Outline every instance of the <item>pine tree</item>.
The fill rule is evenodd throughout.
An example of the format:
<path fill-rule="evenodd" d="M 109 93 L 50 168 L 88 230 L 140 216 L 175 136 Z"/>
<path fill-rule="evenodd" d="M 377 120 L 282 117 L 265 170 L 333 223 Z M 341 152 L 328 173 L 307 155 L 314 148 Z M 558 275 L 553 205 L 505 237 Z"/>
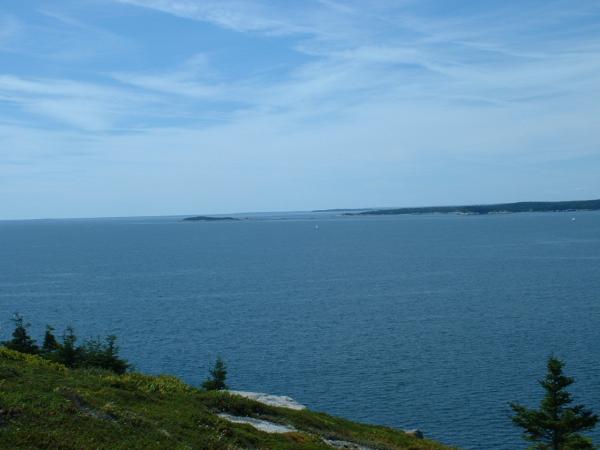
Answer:
<path fill-rule="evenodd" d="M 25 323 L 22 315 L 16 312 L 13 318 L 12 318 L 15 328 L 12 334 L 13 338 L 9 341 L 4 343 L 6 347 L 19 352 L 33 354 L 38 353 L 39 349 L 35 342 L 28 334 L 27 329 L 30 325 L 29 323 Z"/>
<path fill-rule="evenodd" d="M 125 373 L 130 366 L 128 362 L 118 356 L 119 349 L 116 343 L 116 336 L 110 335 L 103 340 L 99 338 L 93 339 L 89 339 L 79 348 L 80 366 L 97 367 L 111 370 L 119 374 Z"/>
<path fill-rule="evenodd" d="M 578 433 L 593 429 L 599 418 L 582 405 L 568 406 L 573 401 L 570 393 L 566 391 L 567 387 L 574 383 L 574 379 L 563 375 L 563 370 L 564 363 L 555 357 L 550 357 L 547 364 L 548 374 L 539 382 L 546 392 L 545 396 L 538 410 L 529 409 L 516 403 L 509 404 L 516 415 L 511 419 L 518 426 L 524 429 L 524 439 L 538 443 L 531 448 L 542 450 L 560 450 L 591 449 L 595 448 L 589 439 Z"/>
<path fill-rule="evenodd" d="M 58 351 L 58 358 L 59 362 L 60 362 L 68 367 L 74 367 L 78 363 L 80 358 L 81 349 L 75 346 L 75 343 L 77 339 L 74 333 L 74 329 L 71 327 L 67 327 L 63 335 L 63 342 Z"/>
<path fill-rule="evenodd" d="M 209 371 L 211 377 L 206 380 L 201 386 L 206 390 L 223 390 L 228 388 L 225 382 L 227 375 L 227 369 L 225 364 L 223 360 L 219 357 L 218 357 L 213 367 Z"/>
<path fill-rule="evenodd" d="M 57 340 L 53 333 L 54 328 L 47 324 L 44 337 L 44 341 L 42 347 L 42 351 L 45 353 L 50 353 L 60 348 L 60 345 Z"/>
<path fill-rule="evenodd" d="M 110 362 L 110 369 L 119 374 L 122 374 L 132 367 L 130 363 L 126 360 L 119 357 L 119 348 L 116 344 L 117 337 L 114 335 L 110 335 L 106 337 L 106 348 L 105 352 L 107 360 Z"/>

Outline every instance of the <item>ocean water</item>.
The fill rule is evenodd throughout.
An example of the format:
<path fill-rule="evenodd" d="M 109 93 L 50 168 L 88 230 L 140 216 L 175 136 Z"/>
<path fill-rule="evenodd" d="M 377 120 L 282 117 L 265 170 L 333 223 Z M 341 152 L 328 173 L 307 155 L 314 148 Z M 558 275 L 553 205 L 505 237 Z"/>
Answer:
<path fill-rule="evenodd" d="M 600 212 L 472 216 L 436 215 L 384 217 L 289 216 L 285 221 L 262 216 L 241 222 L 181 223 L 177 218 L 0 222 L 0 336 L 10 336 L 10 315 L 19 310 L 32 325 L 32 334 L 40 337 L 47 322 L 60 329 L 72 324 L 80 336 L 117 333 L 123 354 L 141 371 L 176 374 L 194 385 L 202 382 L 217 354 L 227 360 L 231 386 L 237 389 L 288 395 L 311 408 L 357 420 L 403 428 L 420 428 L 431 438 L 469 449 L 518 449 L 526 447 L 510 420 L 509 400 L 536 406 L 542 394 L 535 380 L 544 375 L 546 358 L 553 353 L 566 360 L 566 371 L 577 378 L 573 388 L 576 398 L 600 413 Z"/>

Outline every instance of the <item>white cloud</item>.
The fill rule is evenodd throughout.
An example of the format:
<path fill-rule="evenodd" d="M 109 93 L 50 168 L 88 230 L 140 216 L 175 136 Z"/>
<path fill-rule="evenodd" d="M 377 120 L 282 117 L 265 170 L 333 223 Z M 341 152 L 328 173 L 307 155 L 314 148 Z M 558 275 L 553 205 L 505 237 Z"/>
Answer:
<path fill-rule="evenodd" d="M 11 75 L 0 75 L 0 102 L 9 103 L 15 105 L 22 111 L 35 116 L 44 116 L 58 122 L 82 129 L 92 131 L 108 130 L 119 127 L 122 122 L 141 109 L 145 109 L 145 114 L 151 114 L 157 100 L 146 94 L 139 94 L 115 87 L 92 83 L 58 79 L 24 78 Z"/>
<path fill-rule="evenodd" d="M 393 100 L 352 107 L 334 121 L 316 119 L 309 109 L 300 109 L 282 114 L 243 114 L 228 122 L 202 129 L 156 128 L 137 133 L 103 134 L 85 140 L 80 133 L 60 133 L 12 126 L 0 129 L 0 136 L 12 136 L 10 142 L 0 140 L 0 147 L 13 164 L 0 165 L 4 178 L 12 178 L 11 189 L 20 188 L 21 192 L 2 190 L 1 197 L 12 192 L 30 201 L 22 201 L 20 216 L 169 214 L 203 212 L 227 212 L 251 209 L 281 209 L 338 206 L 414 204 L 443 201 L 467 201 L 502 200 L 517 181 L 515 172 L 524 167 L 530 170 L 546 162 L 592 154 L 596 150 L 584 142 L 598 142 L 600 132 L 596 131 L 583 142 L 577 137 L 589 131 L 600 111 L 598 106 L 589 104 L 581 112 L 589 116 L 587 123 L 571 116 L 571 111 L 550 102 L 546 111 L 530 111 L 528 105 L 494 110 L 484 115 L 468 107 L 446 106 L 421 101 L 406 103 L 401 109 Z M 426 175 L 445 162 L 454 163 L 443 169 L 449 174 L 489 165 L 494 168 L 470 195 L 450 183 L 442 193 L 426 195 L 413 189 L 420 183 L 430 185 L 429 191 L 445 181 Z M 30 149 L 28 155 L 15 162 L 14 146 Z M 572 184 L 574 179 L 565 177 L 553 181 L 554 188 Z M 589 182 L 589 168 L 575 177 L 581 183 Z M 511 184 L 503 187 L 495 185 L 502 176 L 511 176 Z M 520 195 L 541 196 L 533 185 Z M 60 196 L 64 210 L 57 210 L 51 197 Z M 36 191 L 31 193 L 24 180 L 35 179 Z M 78 205 L 77 214 L 70 212 L 65 205 Z M 597 182 L 590 179 L 591 190 L 600 188 Z M 19 135 L 28 137 L 19 144 Z"/>
<path fill-rule="evenodd" d="M 597 88 L 596 74 L 599 49 L 590 44 L 583 47 L 577 44 L 590 39 L 578 35 L 570 38 L 572 50 L 565 49 L 564 39 L 548 39 L 541 43 L 526 34 L 524 39 L 511 38 L 511 31 L 524 28 L 523 23 L 535 22 L 540 26 L 588 9 L 574 7 L 559 9 L 538 19 L 519 12 L 520 20 L 515 23 L 505 18 L 516 13 L 499 8 L 485 16 L 462 16 L 458 18 L 420 17 L 414 10 L 414 2 L 373 2 L 367 9 L 362 2 L 341 3 L 329 1 L 308 2 L 299 7 L 284 3 L 256 1 L 146 0 L 116 0 L 122 3 L 141 6 L 243 32 L 284 33 L 297 35 L 295 50 L 311 55 L 312 61 L 298 65 L 278 79 L 256 76 L 221 79 L 204 55 L 198 55 L 176 67 L 160 72 L 113 72 L 111 77 L 124 85 L 110 89 L 89 83 L 84 86 L 73 81 L 41 80 L 36 84 L 24 79 L 0 79 L 0 94 L 15 100 L 5 89 L 9 83 L 15 91 L 51 97 L 40 100 L 39 112 L 73 125 L 90 129 L 120 127 L 129 103 L 137 107 L 140 102 L 131 98 L 145 91 L 163 105 L 169 104 L 169 96 L 181 97 L 179 113 L 171 105 L 169 113 L 186 118 L 206 115 L 203 103 L 218 102 L 237 105 L 233 109 L 216 107 L 208 114 L 233 117 L 240 110 L 263 112 L 310 108 L 317 114 L 346 109 L 349 105 L 370 103 L 393 97 L 399 104 L 419 98 L 435 99 L 441 103 L 463 102 L 484 103 L 488 106 L 552 95 L 569 95 Z M 49 16 L 76 28 L 91 28 L 80 21 L 56 12 L 43 12 Z M 28 98 L 25 109 L 32 112 L 36 109 Z"/>
<path fill-rule="evenodd" d="M 503 184 L 499 166 L 509 171 L 598 154 L 599 131 L 594 121 L 600 114 L 600 46 L 596 39 L 564 21 L 577 20 L 590 9 L 582 3 L 553 3 L 552 14 L 540 16 L 524 6 L 518 13 L 499 7 L 484 14 L 455 17 L 419 14 L 423 2 L 341 2 L 323 0 L 285 8 L 289 3 L 182 0 L 116 0 L 233 30 L 282 40 L 291 57 L 285 69 L 272 73 L 229 72 L 187 41 L 181 62 L 161 69 L 97 70 L 84 82 L 73 73 L 59 77 L 0 74 L 0 105 L 26 115 L 14 118 L 4 114 L 0 128 L 0 180 L 13 179 L 12 193 L 27 189 L 21 180 L 39 179 L 50 206 L 50 193 L 90 209 L 72 215 L 220 212 L 244 209 L 275 209 L 396 204 L 441 203 L 447 194 L 449 201 L 486 201 L 520 187 L 526 196 L 550 191 L 527 186 L 527 173 L 518 181 Z M 476 193 L 469 195 L 462 167 L 485 170 Z M 78 30 L 83 22 L 52 13 L 52 17 Z M 568 179 L 556 181 L 553 189 L 575 185 L 576 173 Z M 454 179 L 437 181 L 431 173 L 448 162 L 435 175 L 454 174 Z M 600 185 L 591 178 L 580 180 L 594 192 Z M 39 117 L 67 125 L 59 132 Z M 554 33 L 556 22 L 572 32 Z M 22 216 L 36 216 L 36 211 L 20 209 Z M 536 180 L 547 188 L 547 176 Z M 81 192 L 70 187 L 86 185 Z M 110 178 L 111 188 L 101 187 Z M 431 194 L 420 194 L 415 185 Z M 431 187 L 424 186 L 429 175 Z"/>
<path fill-rule="evenodd" d="M 182 17 L 210 22 L 222 27 L 238 31 L 259 31 L 277 34 L 285 34 L 311 31 L 309 29 L 284 19 L 267 4 L 260 2 L 252 2 L 240 0 L 205 0 L 201 1 L 189 0 L 115 0 L 119 2 L 153 9 Z M 290 2 L 286 7 L 295 7 Z"/>
<path fill-rule="evenodd" d="M 221 83 L 214 80 L 215 76 L 214 71 L 210 64 L 206 55 L 200 54 L 196 54 L 187 60 L 177 68 L 167 72 L 151 74 L 146 72 L 136 73 L 123 73 L 116 72 L 111 75 L 114 79 L 122 83 L 126 84 L 150 91 L 155 91 L 184 97 L 200 99 L 214 99 L 222 97 L 227 87 Z"/>
<path fill-rule="evenodd" d="M 595 86 L 600 47 L 591 43 L 587 34 L 578 32 L 567 35 L 551 33 L 558 22 L 576 19 L 593 11 L 600 12 L 600 8 L 581 3 L 554 2 L 551 8 L 540 10 L 536 5 L 517 9 L 505 7 L 490 8 L 485 14 L 465 15 L 454 17 L 418 16 L 414 2 L 355 2 L 340 3 L 330 1 L 308 2 L 299 7 L 290 7 L 288 3 L 256 1 L 145 0 L 117 0 L 243 32 L 252 31 L 271 33 L 276 30 L 297 35 L 296 50 L 312 56 L 315 61 L 299 66 L 286 78 L 260 86 L 260 80 L 235 80 L 228 86 L 246 102 L 247 93 L 240 86 L 245 86 L 280 105 L 288 98 L 293 103 L 301 98 L 330 100 L 332 96 L 344 94 L 347 98 L 355 93 L 360 97 L 367 90 L 372 95 L 388 96 L 398 91 L 399 86 L 408 86 L 415 96 L 433 94 L 445 99 L 462 98 L 478 98 L 500 103 L 522 98 L 564 93 L 566 83 L 571 88 L 574 81 Z M 164 75 L 156 77 L 130 77 L 139 85 L 181 93 L 187 91 L 199 96 L 222 94 L 222 89 L 178 77 Z"/>

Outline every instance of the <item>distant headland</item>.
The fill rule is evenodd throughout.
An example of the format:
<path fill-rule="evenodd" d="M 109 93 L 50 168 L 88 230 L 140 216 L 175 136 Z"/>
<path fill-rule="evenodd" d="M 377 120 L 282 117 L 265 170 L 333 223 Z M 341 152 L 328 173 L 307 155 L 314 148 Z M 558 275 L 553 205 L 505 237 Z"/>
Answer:
<path fill-rule="evenodd" d="M 219 221 L 237 221 L 241 219 L 239 219 L 231 217 L 227 217 L 207 216 L 191 216 L 193 217 L 188 217 L 181 220 L 186 221 L 204 221 L 208 222 Z"/>
<path fill-rule="evenodd" d="M 449 214 L 481 215 L 486 214 L 520 213 L 525 212 L 552 212 L 583 211 L 600 210 L 600 199 L 595 200 L 562 201 L 552 202 L 522 202 L 479 205 L 447 206 L 419 207 L 394 208 L 376 209 L 364 210 L 360 212 L 347 212 L 342 215 L 349 216 L 378 215 L 424 214 L 438 213 Z"/>

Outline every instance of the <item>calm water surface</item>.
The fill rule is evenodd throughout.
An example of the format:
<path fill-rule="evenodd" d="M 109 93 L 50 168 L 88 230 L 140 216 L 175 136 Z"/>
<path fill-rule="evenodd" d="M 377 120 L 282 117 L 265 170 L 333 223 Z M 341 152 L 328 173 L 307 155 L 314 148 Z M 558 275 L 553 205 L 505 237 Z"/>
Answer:
<path fill-rule="evenodd" d="M 142 371 L 175 373 L 194 385 L 202 381 L 213 358 L 221 354 L 230 367 L 230 383 L 234 388 L 289 395 L 312 408 L 358 420 L 404 428 L 422 428 L 428 437 L 470 449 L 518 449 L 526 447 L 509 421 L 509 400 L 537 404 L 541 394 L 535 380 L 544 374 L 546 357 L 553 352 L 567 361 L 567 371 L 578 378 L 574 390 L 579 400 L 600 411 L 600 213 L 552 213 L 462 217 L 445 215 L 356 218 L 331 218 L 207 223 L 179 223 L 177 219 L 139 219 L 58 221 L 0 222 L 0 333 L 5 339 L 10 333 L 9 317 L 17 310 L 24 314 L 38 337 L 47 322 L 61 328 L 71 323 L 82 336 L 112 333 L 119 335 L 122 353 Z"/>

